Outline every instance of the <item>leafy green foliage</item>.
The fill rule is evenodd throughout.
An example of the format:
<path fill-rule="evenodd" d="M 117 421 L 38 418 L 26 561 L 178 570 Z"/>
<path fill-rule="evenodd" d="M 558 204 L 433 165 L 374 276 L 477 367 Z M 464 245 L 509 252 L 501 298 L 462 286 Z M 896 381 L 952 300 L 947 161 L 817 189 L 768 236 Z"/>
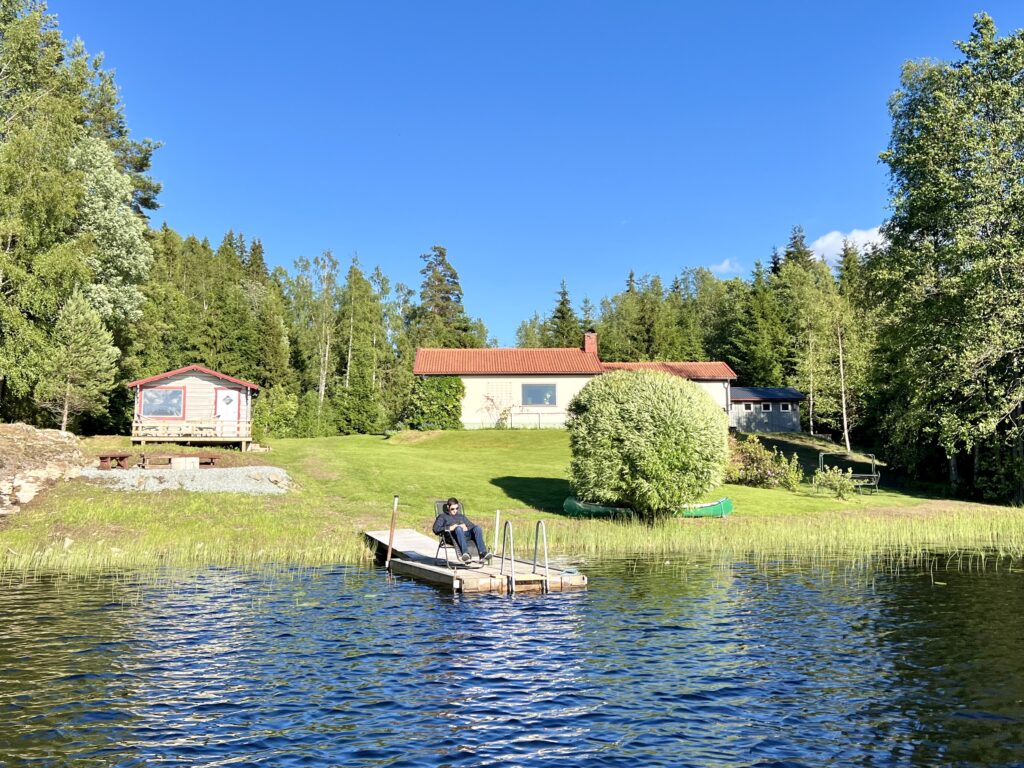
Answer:
<path fill-rule="evenodd" d="M 833 492 L 837 498 L 846 499 L 853 495 L 856 489 L 855 483 L 852 477 L 852 468 L 848 468 L 844 471 L 837 466 L 828 466 L 823 469 L 817 469 L 812 479 L 812 486 L 816 492 L 827 491 Z"/>
<path fill-rule="evenodd" d="M 440 429 L 445 430 L 456 430 L 462 428 L 461 415 L 461 402 L 464 395 L 464 386 L 461 378 L 454 376 L 433 376 L 429 377 L 418 377 L 415 381 L 405 424 L 411 429 L 424 430 Z"/>
<path fill-rule="evenodd" d="M 730 462 L 726 474 L 726 482 L 735 484 L 766 488 L 782 487 L 792 491 L 797 491 L 804 479 L 804 472 L 795 453 L 788 459 L 774 447 L 770 450 L 754 436 L 741 441 L 730 438 Z"/>
<path fill-rule="evenodd" d="M 253 407 L 252 430 L 254 439 L 261 442 L 271 438 L 281 438 L 294 436 L 295 423 L 298 410 L 298 397 L 279 384 L 261 391 L 257 396 Z"/>
<path fill-rule="evenodd" d="M 663 516 L 695 500 L 721 482 L 728 454 L 726 415 L 698 385 L 666 374 L 647 371 L 619 371 L 592 379 L 569 404 L 567 424 L 571 447 L 570 482 L 576 495 L 584 501 L 606 505 L 631 507 L 647 520 Z"/>
<path fill-rule="evenodd" d="M 116 361 L 120 352 L 113 346 L 111 333 L 104 327 L 99 315 L 80 292 L 75 292 L 61 311 L 54 330 L 52 347 L 43 359 L 39 380 L 35 388 L 35 398 L 39 406 L 54 415 L 62 431 L 66 430 L 70 419 L 80 413 L 98 410 L 104 406 L 113 383 Z"/>

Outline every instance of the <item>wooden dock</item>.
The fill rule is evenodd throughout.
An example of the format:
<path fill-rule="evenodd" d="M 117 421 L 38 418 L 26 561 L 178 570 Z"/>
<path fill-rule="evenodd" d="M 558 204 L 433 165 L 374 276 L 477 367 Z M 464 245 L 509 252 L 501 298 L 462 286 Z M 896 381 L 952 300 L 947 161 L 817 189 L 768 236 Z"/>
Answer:
<path fill-rule="evenodd" d="M 466 566 L 461 563 L 446 565 L 443 551 L 436 557 L 437 537 L 429 537 L 412 529 L 395 529 L 391 565 L 392 573 L 407 576 L 459 592 L 529 592 L 560 591 L 586 588 L 588 577 L 574 570 L 549 567 L 546 591 L 543 561 L 538 564 L 535 571 L 532 561 L 505 559 L 503 573 L 501 558 L 497 553 L 491 564 Z M 379 559 L 385 559 L 388 545 L 389 530 L 364 532 L 365 536 L 375 545 Z"/>

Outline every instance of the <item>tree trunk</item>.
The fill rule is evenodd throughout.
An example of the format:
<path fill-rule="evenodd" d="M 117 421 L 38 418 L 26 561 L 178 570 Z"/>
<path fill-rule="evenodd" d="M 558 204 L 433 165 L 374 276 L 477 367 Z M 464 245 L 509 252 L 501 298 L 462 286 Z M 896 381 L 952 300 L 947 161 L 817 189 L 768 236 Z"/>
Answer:
<path fill-rule="evenodd" d="M 843 431 L 845 446 L 848 453 L 852 450 L 850 444 L 845 381 L 844 356 L 842 333 L 842 328 L 840 324 L 837 328 L 840 379 L 841 399 Z"/>
<path fill-rule="evenodd" d="M 348 389 L 350 384 L 350 375 L 352 359 L 353 340 L 354 330 L 354 305 L 351 304 L 351 297 L 350 299 L 350 324 L 347 353 L 345 379 L 345 388 Z"/>
<path fill-rule="evenodd" d="M 810 380 L 809 405 L 809 425 L 810 435 L 814 437 L 814 373 L 813 340 L 813 334 L 809 332 L 809 376 Z"/>
<path fill-rule="evenodd" d="M 958 490 L 960 483 L 960 479 L 957 464 L 956 454 L 947 455 L 948 460 L 949 482 L 951 489 L 955 491 Z"/>
<path fill-rule="evenodd" d="M 71 394 L 71 385 L 69 381 L 66 386 L 62 412 L 62 418 L 60 431 L 66 434 L 69 414 L 69 406 Z"/>

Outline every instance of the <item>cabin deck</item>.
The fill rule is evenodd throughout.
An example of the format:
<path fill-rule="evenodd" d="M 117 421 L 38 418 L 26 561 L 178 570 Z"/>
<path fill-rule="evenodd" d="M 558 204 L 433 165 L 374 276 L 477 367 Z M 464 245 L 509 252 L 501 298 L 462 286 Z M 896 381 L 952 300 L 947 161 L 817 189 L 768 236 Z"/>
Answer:
<path fill-rule="evenodd" d="M 508 592 L 512 588 L 517 592 L 545 592 L 543 562 L 538 565 L 535 573 L 532 561 L 517 560 L 513 563 L 506 558 L 503 574 L 501 558 L 496 554 L 491 565 L 445 564 L 443 553 L 436 558 L 437 538 L 427 536 L 412 529 L 395 529 L 391 566 L 393 573 L 407 576 L 459 592 Z M 586 588 L 588 577 L 574 570 L 549 566 L 547 591 L 560 591 Z M 389 535 L 389 530 L 364 532 L 365 536 L 374 544 L 380 559 L 386 557 Z"/>

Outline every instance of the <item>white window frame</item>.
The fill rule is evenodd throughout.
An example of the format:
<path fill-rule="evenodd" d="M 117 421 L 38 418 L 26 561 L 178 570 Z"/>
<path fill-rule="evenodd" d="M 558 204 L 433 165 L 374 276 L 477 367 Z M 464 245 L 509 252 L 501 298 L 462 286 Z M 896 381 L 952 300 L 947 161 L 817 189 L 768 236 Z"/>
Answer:
<path fill-rule="evenodd" d="M 761 412 L 772 412 L 772 402 L 761 402 Z"/>
<path fill-rule="evenodd" d="M 747 412 L 752 412 L 753 410 L 753 404 L 748 402 L 747 403 L 743 403 L 744 411 Z"/>
<path fill-rule="evenodd" d="M 780 411 L 783 412 L 789 412 L 792 410 L 791 405 L 790 403 L 780 403 Z"/>

